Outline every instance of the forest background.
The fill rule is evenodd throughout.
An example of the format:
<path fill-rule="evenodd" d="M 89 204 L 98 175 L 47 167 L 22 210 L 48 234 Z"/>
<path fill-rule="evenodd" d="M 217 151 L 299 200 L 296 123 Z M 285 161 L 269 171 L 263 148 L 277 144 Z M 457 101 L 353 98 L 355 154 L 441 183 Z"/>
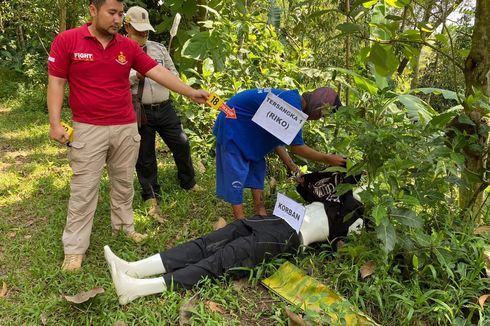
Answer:
<path fill-rule="evenodd" d="M 335 253 L 325 244 L 287 258 L 346 298 L 350 303 L 383 325 L 488 325 L 489 263 L 489 195 L 488 124 L 490 85 L 490 0 L 344 0 L 321 1 L 303 0 L 169 0 L 165 1 L 125 1 L 127 6 L 138 5 L 147 8 L 157 32 L 149 36 L 169 47 L 184 82 L 215 92 L 226 100 L 241 90 L 256 87 L 294 88 L 303 91 L 326 85 L 337 89 L 345 106 L 336 112 L 326 112 L 326 118 L 305 127 L 306 142 L 321 151 L 342 153 L 349 158 L 346 171 L 351 174 L 363 173 L 363 199 L 368 226 L 360 235 L 350 238 Z M 173 324 L 186 322 L 196 324 L 287 324 L 284 302 L 263 290 L 257 282 L 277 269 L 284 257 L 251 270 L 249 280 L 241 283 L 223 279 L 184 293 L 168 292 L 159 297 L 141 299 L 119 308 L 102 255 L 102 246 L 107 243 L 126 259 L 133 260 L 209 232 L 218 217 L 230 218 L 227 205 L 214 197 L 214 138 L 210 132 L 217 112 L 176 97 L 182 121 L 190 138 L 201 184 L 211 191 L 203 195 L 183 192 L 176 186 L 173 162 L 163 143 L 159 143 L 161 179 L 165 194 L 162 208 L 169 216 L 168 225 L 158 226 L 149 218 L 139 198 L 134 197 L 137 227 L 152 236 L 142 247 L 110 236 L 107 177 L 103 181 L 87 267 L 81 274 L 67 275 L 58 270 L 63 256 L 60 240 L 66 212 L 70 172 L 66 159 L 66 149 L 47 140 L 46 65 L 51 40 L 62 30 L 78 26 L 88 19 L 87 1 L 66 0 L 0 1 L 0 196 L 0 324 L 94 324 Z M 268 158 L 267 204 L 271 208 L 278 190 L 298 199 L 287 173 L 275 157 Z M 306 312 L 302 318 L 309 323 L 342 323 L 341 308 L 325 307 L 323 313 Z M 72 305 L 62 297 L 99 286 L 107 292 L 81 305 Z M 171 38 L 169 32 L 176 14 L 183 15 L 176 36 Z M 325 168 L 295 158 L 306 172 Z M 70 121 L 69 107 L 64 109 L 64 120 Z M 334 313 L 340 314 L 336 322 L 331 319 Z"/>

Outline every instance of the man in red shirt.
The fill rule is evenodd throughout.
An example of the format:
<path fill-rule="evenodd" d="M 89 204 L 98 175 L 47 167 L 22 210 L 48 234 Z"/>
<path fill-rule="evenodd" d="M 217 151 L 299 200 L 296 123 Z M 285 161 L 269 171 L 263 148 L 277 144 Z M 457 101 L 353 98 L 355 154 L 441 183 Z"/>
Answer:
<path fill-rule="evenodd" d="M 137 242 L 142 241 L 146 236 L 135 231 L 133 218 L 132 203 L 134 193 L 133 186 L 133 174 L 138 153 L 140 137 L 138 133 L 135 113 L 132 105 L 129 80 L 129 73 L 131 68 L 176 92 L 188 97 L 198 103 L 204 103 L 209 95 L 206 91 L 194 89 L 185 84 L 165 68 L 154 61 L 133 41 L 118 34 L 123 18 L 124 13 L 122 0 L 91 0 L 89 7 L 92 22 L 77 28 L 60 33 L 53 42 L 48 62 L 48 86 L 47 101 L 50 125 L 49 136 L 60 143 L 70 145 L 68 159 L 73 172 L 68 210 L 67 221 L 63 234 L 63 241 L 65 257 L 62 269 L 70 271 L 79 269 L 88 246 L 98 197 L 99 184 L 104 164 L 107 164 L 111 188 L 111 223 L 113 232 L 123 231 L 128 237 Z M 61 123 L 61 112 L 65 87 L 67 80 L 69 85 L 69 103 L 73 117 L 73 141 L 69 143 L 68 135 Z"/>

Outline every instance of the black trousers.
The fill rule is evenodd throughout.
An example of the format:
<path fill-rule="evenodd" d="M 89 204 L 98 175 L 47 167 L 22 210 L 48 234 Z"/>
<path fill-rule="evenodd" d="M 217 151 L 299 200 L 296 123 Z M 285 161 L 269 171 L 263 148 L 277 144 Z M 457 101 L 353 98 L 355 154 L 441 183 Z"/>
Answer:
<path fill-rule="evenodd" d="M 246 267 L 251 268 L 264 261 L 268 261 L 279 254 L 288 252 L 295 253 L 300 244 L 298 234 L 283 220 L 275 216 L 263 217 L 256 216 L 248 219 L 235 221 L 220 229 L 195 240 L 188 242 L 160 253 L 166 272 L 163 277 L 167 285 L 178 289 L 180 288 L 189 289 L 200 281 L 205 275 L 211 278 L 221 276 L 226 272 L 235 276 L 242 276 L 243 271 L 228 271 L 235 267 Z"/>
<path fill-rule="evenodd" d="M 158 133 L 171 151 L 177 168 L 177 176 L 180 182 L 180 186 L 185 189 L 190 189 L 196 184 L 195 179 L 195 173 L 192 162 L 190 150 L 190 145 L 187 136 L 181 126 L 181 122 L 174 109 L 171 101 L 169 100 L 156 109 L 145 110 L 147 123 L 139 129 L 141 140 L 138 160 L 136 166 L 137 175 L 142 189 L 142 194 L 143 200 L 160 197 L 160 187 L 158 183 L 155 143 L 156 133 Z"/>

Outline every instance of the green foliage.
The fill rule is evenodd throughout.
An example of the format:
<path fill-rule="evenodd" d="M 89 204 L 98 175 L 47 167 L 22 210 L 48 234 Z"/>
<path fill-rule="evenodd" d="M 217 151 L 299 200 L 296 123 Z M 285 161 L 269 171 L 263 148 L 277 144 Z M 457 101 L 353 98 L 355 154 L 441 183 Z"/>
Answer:
<path fill-rule="evenodd" d="M 11 70 L 5 70 L 0 67 L 0 77 L 5 81 L 0 89 L 0 101 L 11 106 L 14 109 L 18 109 L 24 111 L 31 111 L 38 110 L 45 113 L 46 107 L 46 90 L 45 85 L 35 81 L 45 79 L 45 73 L 43 73 L 41 77 L 38 75 L 30 80 L 26 80 L 25 76 L 19 73 L 17 73 Z"/>
<path fill-rule="evenodd" d="M 462 17 L 463 23 L 434 30 L 432 24 L 439 13 L 434 10 L 429 21 L 423 21 L 424 8 L 409 0 L 384 0 L 354 1 L 347 13 L 344 1 L 207 1 L 185 0 L 158 2 L 159 1 L 126 1 L 127 5 L 147 6 L 157 31 L 155 38 L 168 41 L 168 30 L 177 11 L 183 15 L 181 26 L 172 46 L 174 58 L 185 82 L 203 87 L 227 100 L 240 90 L 256 87 L 296 88 L 302 91 L 326 84 L 341 90 L 343 103 L 345 91 L 349 91 L 349 104 L 335 113 L 327 112 L 326 120 L 308 123 L 304 129 L 305 142 L 322 151 L 348 156 L 347 173 L 364 175 L 360 195 L 365 205 L 368 228 L 334 254 L 326 244 L 300 253 L 297 258 L 287 257 L 310 274 L 331 285 L 362 310 L 384 325 L 409 325 L 484 324 L 489 312 L 488 304 L 481 308 L 476 300 L 489 286 L 488 278 L 482 277 L 484 239 L 472 235 L 473 227 L 457 204 L 459 190 L 486 179 L 483 170 L 467 178 L 460 177 L 468 159 L 488 154 L 488 144 L 480 141 L 488 134 L 488 126 L 478 119 L 490 112 L 489 99 L 479 92 L 465 99 L 463 74 L 459 69 L 468 53 L 472 28 L 467 21 L 471 13 Z M 119 238 L 109 240 L 107 178 L 103 179 L 99 214 L 105 219 L 96 219 L 91 252 L 86 260 L 90 270 L 81 275 L 61 275 L 57 269 L 62 256 L 59 240 L 65 217 L 69 172 L 63 149 L 46 142 L 47 119 L 45 115 L 46 53 L 59 25 L 59 2 L 39 1 L 5 1 L 0 4 L 0 19 L 1 101 L 2 177 L 0 181 L 1 206 L 0 243 L 9 243 L 9 247 L 0 245 L 0 259 L 6 273 L 2 277 L 13 290 L 6 300 L 0 301 L 0 315 L 5 324 L 38 323 L 44 313 L 50 323 L 112 324 L 119 319 L 132 323 L 178 323 L 178 308 L 190 294 L 197 293 L 201 299 L 193 313 L 193 324 L 238 324 L 246 318 L 253 324 L 286 324 L 282 301 L 272 299 L 266 310 L 258 301 L 258 282 L 266 275 L 270 275 L 285 258 L 246 271 L 253 290 L 239 291 L 228 280 L 204 281 L 199 290 L 182 294 L 169 292 L 159 297 L 141 299 L 123 310 L 118 307 L 101 252 L 95 250 L 108 242 L 125 258 L 133 260 L 208 232 L 217 216 L 227 216 L 229 207 L 214 197 L 214 138 L 212 128 L 217 113 L 206 107 L 198 107 L 177 97 L 178 107 L 195 155 L 207 169 L 201 177 L 210 194 L 199 196 L 181 192 L 169 180 L 175 179 L 171 159 L 165 155 L 160 166 L 165 195 L 163 208 L 171 217 L 171 227 L 159 228 L 148 217 L 138 198 L 135 203 L 137 226 L 151 233 L 150 241 L 142 247 L 136 247 Z M 276 157 L 269 157 L 268 162 L 270 180 L 265 199 L 268 207 L 272 206 L 276 189 L 298 199 L 292 182 Z M 79 310 L 60 300 L 61 293 L 72 293 L 103 284 L 106 294 Z M 86 3 L 73 3 L 71 22 L 80 23 L 86 10 Z M 378 266 L 372 277 L 362 279 L 359 269 L 370 259 Z M 216 301 L 231 313 L 225 317 L 206 308 L 206 301 Z M 417 88 L 409 86 L 420 55 L 424 59 Z M 345 37 L 351 40 L 351 68 L 345 68 Z M 325 166 L 295 159 L 306 170 L 320 170 Z M 481 209 L 488 224 L 489 203 Z M 304 319 L 314 320 L 320 316 L 310 312 Z M 37 257 L 26 265 L 24 257 Z M 438 9 L 443 1 L 434 1 Z"/>
<path fill-rule="evenodd" d="M 46 107 L 46 95 L 45 86 L 47 82 L 47 59 L 50 43 L 59 30 L 59 14 L 62 4 L 67 7 L 67 27 L 79 25 L 86 10 L 86 3 L 75 1 L 56 1 L 40 0 L 28 2 L 14 0 L 0 2 L 0 71 L 16 71 L 15 78 L 1 78 L 7 83 L 1 87 L 2 94 L 0 98 L 18 98 L 14 105 L 25 110 L 39 110 L 43 111 Z"/>
<path fill-rule="evenodd" d="M 430 236 L 420 236 L 419 243 L 408 252 L 385 256 L 372 248 L 375 240 L 368 232 L 351 239 L 333 255 L 329 245 L 322 245 L 318 248 L 308 250 L 296 258 L 296 264 L 309 271 L 312 276 L 321 279 L 348 298 L 350 302 L 382 325 L 414 325 L 423 321 L 431 325 L 450 325 L 455 320 L 465 321 L 470 325 L 485 325 L 486 311 L 479 306 L 476 299 L 484 292 L 489 283 L 488 278 L 484 278 L 481 273 L 483 264 L 482 255 L 486 240 L 463 234 L 456 234 L 452 228 L 435 232 Z M 361 266 L 370 261 L 375 263 L 374 273 L 365 279 L 361 275 Z M 372 303 L 378 308 L 372 309 Z"/>
<path fill-rule="evenodd" d="M 366 191 L 360 194 L 373 208 L 373 221 L 377 228 L 379 237 L 383 240 L 384 248 L 390 252 L 397 242 L 393 225 L 400 237 L 407 237 L 406 231 L 412 228 L 421 228 L 423 219 L 426 223 L 436 222 L 431 216 L 438 216 L 437 210 L 446 211 L 448 190 L 447 178 L 457 178 L 460 166 L 449 157 L 459 155 L 446 147 L 444 135 L 439 130 L 424 122 L 413 123 L 409 113 L 394 104 L 394 100 L 401 100 L 388 92 L 372 98 L 361 107 L 343 107 L 335 116 L 336 124 L 343 126 L 335 141 L 338 150 L 345 153 L 352 153 L 353 165 L 350 169 L 351 173 L 367 172 L 367 180 Z M 416 110 L 411 114 L 421 117 L 425 109 L 408 106 L 412 110 Z M 414 98 L 404 97 L 402 103 L 406 104 Z"/>
<path fill-rule="evenodd" d="M 293 63 L 284 59 L 287 55 L 287 49 L 272 26 L 265 24 L 254 24 L 250 21 L 266 19 L 260 11 L 237 11 L 226 16 L 207 6 L 208 14 L 215 19 L 201 22 L 205 30 L 194 34 L 185 44 L 182 49 L 182 56 L 198 61 L 201 69 L 190 69 L 182 74 L 183 80 L 191 84 L 197 82 L 227 100 L 237 92 L 244 89 L 259 87 L 272 87 L 295 88 L 300 84 L 295 80 L 303 77 L 299 73 L 299 68 Z M 196 148 L 198 153 L 210 153 L 214 147 L 214 138 L 211 131 L 217 112 L 207 112 L 208 108 L 198 111 L 194 108 L 187 106 L 183 108 L 184 125 L 188 126 L 190 138 L 198 144 Z"/>
<path fill-rule="evenodd" d="M 18 87 L 18 83 L 22 82 L 22 78 L 21 74 L 11 70 L 0 67 L 0 78 L 3 82 L 0 88 L 0 100 L 3 101 L 14 98 L 16 94 L 16 91 Z"/>

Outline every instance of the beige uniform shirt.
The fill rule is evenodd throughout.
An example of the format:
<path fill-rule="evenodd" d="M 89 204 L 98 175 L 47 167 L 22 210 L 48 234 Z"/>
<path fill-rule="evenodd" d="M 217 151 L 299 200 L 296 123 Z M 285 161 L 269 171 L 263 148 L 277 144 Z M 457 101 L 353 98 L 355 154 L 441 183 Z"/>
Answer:
<path fill-rule="evenodd" d="M 142 104 L 155 104 L 160 103 L 169 99 L 169 90 L 149 78 L 145 78 L 145 82 L 143 90 L 142 99 Z M 169 54 L 165 47 L 159 43 L 151 41 L 147 41 L 146 44 L 147 49 L 146 50 L 147 54 L 155 60 L 158 64 L 164 66 L 176 76 L 180 76 L 179 75 Z M 133 95 L 138 94 L 138 88 L 139 80 L 136 76 L 136 71 L 132 69 L 130 75 L 131 90 Z"/>

